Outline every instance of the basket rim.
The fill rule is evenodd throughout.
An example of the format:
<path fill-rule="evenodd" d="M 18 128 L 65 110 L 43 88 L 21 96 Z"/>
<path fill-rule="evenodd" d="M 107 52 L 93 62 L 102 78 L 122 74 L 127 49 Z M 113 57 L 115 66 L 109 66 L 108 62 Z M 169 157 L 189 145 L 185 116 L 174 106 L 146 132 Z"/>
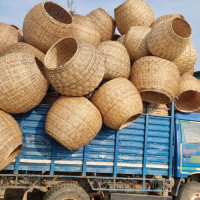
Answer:
<path fill-rule="evenodd" d="M 114 12 L 122 7 L 126 4 L 130 2 L 130 0 L 126 0 L 126 1 L 114 9 Z"/>

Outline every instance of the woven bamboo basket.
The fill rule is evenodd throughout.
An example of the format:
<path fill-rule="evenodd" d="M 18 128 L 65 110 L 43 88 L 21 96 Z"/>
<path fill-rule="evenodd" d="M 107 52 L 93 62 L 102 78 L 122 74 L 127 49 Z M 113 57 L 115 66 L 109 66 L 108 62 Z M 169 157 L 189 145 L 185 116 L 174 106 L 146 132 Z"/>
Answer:
<path fill-rule="evenodd" d="M 175 105 L 176 109 L 182 112 L 192 112 L 196 111 L 200 109 L 200 81 L 191 75 L 186 74 L 181 77 L 181 79 L 180 86 L 178 94 L 178 98 L 175 102 Z"/>
<path fill-rule="evenodd" d="M 174 100 L 174 99 L 177 94 L 179 86 L 180 80 L 180 74 L 178 69 L 174 63 L 164 59 L 152 56 L 148 56 L 138 59 L 133 65 L 131 73 L 131 80 L 138 90 L 143 100 L 143 101 L 153 103 L 161 104 L 165 104 L 169 103 Z"/>
<path fill-rule="evenodd" d="M 46 132 L 52 137 L 65 147 L 71 150 L 75 150 L 80 148 L 86 145 L 97 135 L 100 130 L 102 126 L 102 118 L 100 113 L 98 110 L 90 101 L 83 97 L 66 97 L 62 96 L 54 103 L 48 113 L 46 120 Z"/>
<path fill-rule="evenodd" d="M 2 111 L 0 111 L 0 144 L 1 142 L 0 150 L 1 154 L 0 155 L 0 171 L 4 169 L 6 167 L 15 159 L 22 149 L 23 148 L 22 135 L 21 131 L 18 124 L 12 116 Z"/>
<path fill-rule="evenodd" d="M 0 36 L 0 56 L 5 49 L 6 48 L 12 44 L 22 41 L 22 39 L 21 35 L 17 29 L 10 25 L 3 23 L 0 22 L 0 31 L 1 29 Z"/>
<path fill-rule="evenodd" d="M 109 127 L 115 129 L 121 129 L 127 126 L 137 119 L 141 115 L 143 110 L 143 106 L 141 98 L 137 90 L 133 84 L 128 80 L 124 78 L 116 78 L 103 84 L 94 94 L 91 99 L 92 103 L 98 108 L 101 113 L 103 118 L 103 122 Z"/>
<path fill-rule="evenodd" d="M 12 53 L 14 54 L 9 54 L 0 58 L 0 67 L 1 65 L 0 72 L 0 108 L 4 111 L 10 113 L 21 113 L 26 112 L 37 106 L 42 100 L 45 95 L 48 88 L 48 84 L 46 80 L 38 68 L 36 64 L 35 57 L 25 54 L 18 54 Z"/>
<path fill-rule="evenodd" d="M 155 18 L 153 9 L 143 0 L 127 0 L 127 1 L 118 7 L 114 10 L 115 14 L 115 20 L 117 27 L 119 31 L 122 35 L 127 33 L 129 30 L 131 26 L 145 26 L 150 27 L 153 22 Z"/>
<path fill-rule="evenodd" d="M 88 17 L 95 23 L 98 28 L 100 34 L 101 40 L 101 42 L 109 40 L 111 40 L 115 30 L 115 23 L 113 19 L 104 9 L 100 8 L 97 9 L 89 13 L 87 16 Z"/>
<path fill-rule="evenodd" d="M 183 52 L 179 57 L 172 61 L 175 63 L 179 70 L 181 75 L 185 73 L 188 73 L 192 75 L 193 74 L 192 72 L 197 59 L 197 54 L 196 50 L 194 46 L 190 41 L 189 43 Z"/>
<path fill-rule="evenodd" d="M 149 106 L 149 114 L 152 115 L 167 116 L 169 116 L 168 109 L 167 105 L 165 104 L 158 104 L 150 103 Z M 147 106 L 146 102 L 143 102 L 143 113 L 147 113 Z"/>
<path fill-rule="evenodd" d="M 156 25 L 162 23 L 162 22 L 167 20 L 176 18 L 180 18 L 184 19 L 184 16 L 180 14 L 167 14 L 169 15 L 164 15 L 160 17 L 153 22 L 151 26 L 152 28 Z"/>
<path fill-rule="evenodd" d="M 173 60 L 180 56 L 183 52 L 188 44 L 190 40 L 191 34 L 191 28 L 190 26 L 184 19 L 180 18 L 175 18 L 173 19 L 167 20 L 162 23 L 159 24 L 153 28 L 152 29 L 152 30 L 148 35 L 147 39 L 148 47 L 151 53 L 156 56 L 172 61 Z"/>
<path fill-rule="evenodd" d="M 23 40 L 23 33 L 21 29 L 17 26 L 15 25 L 10 25 L 13 27 L 16 29 L 17 29 L 18 33 L 19 33 L 18 36 L 20 42 L 24 41 Z"/>
<path fill-rule="evenodd" d="M 117 39 L 117 41 L 123 44 L 126 36 L 126 34 L 123 35 Z"/>
<path fill-rule="evenodd" d="M 59 40 L 64 37 L 69 35 L 71 33 L 72 29 L 72 18 L 70 14 L 62 7 L 55 3 L 49 1 L 45 1 L 47 2 L 40 3 L 35 6 L 29 11 L 24 20 L 23 29 L 24 42 L 28 43 L 37 48 L 43 52 L 46 53 L 51 46 Z"/>
<path fill-rule="evenodd" d="M 99 85 L 103 78 L 105 70 L 105 67 L 102 56 L 99 54 L 95 47 L 88 43 L 82 42 L 78 39 L 70 37 L 71 38 L 65 38 L 56 43 L 48 52 L 45 57 L 45 68 L 48 79 L 54 88 L 59 92 L 64 95 L 71 96 L 82 96 L 87 94 L 91 92 Z"/>
<path fill-rule="evenodd" d="M 72 19 L 73 19 L 73 29 L 71 33 L 67 36 L 70 36 L 78 38 L 85 42 L 89 43 L 95 46 L 97 46 L 100 42 L 100 34 L 99 29 L 95 23 L 89 18 L 81 15 L 74 15 Z"/>
<path fill-rule="evenodd" d="M 152 28 L 141 26 L 134 26 L 130 28 L 126 36 L 124 41 L 124 45 L 126 48 L 129 54 L 131 61 L 133 62 L 142 57 L 150 55 L 150 53 L 148 49 L 147 42 L 147 35 L 150 33 L 151 29 Z"/>
<path fill-rule="evenodd" d="M 130 73 L 130 59 L 127 51 L 123 44 L 120 43 L 116 41 L 107 41 L 100 43 L 100 44 L 97 48 L 103 56 L 104 57 L 105 69 L 104 79 L 108 79 L 107 80 L 120 77 L 127 78 L 129 77 Z"/>

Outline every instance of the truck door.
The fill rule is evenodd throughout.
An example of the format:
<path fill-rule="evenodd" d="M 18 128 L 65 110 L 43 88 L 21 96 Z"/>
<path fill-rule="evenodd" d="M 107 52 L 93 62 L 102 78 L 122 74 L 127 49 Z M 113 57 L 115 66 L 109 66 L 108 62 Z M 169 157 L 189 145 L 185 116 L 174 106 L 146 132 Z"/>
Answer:
<path fill-rule="evenodd" d="M 181 163 L 180 170 L 182 174 L 189 174 L 196 173 L 200 173 L 200 122 L 190 121 L 181 120 L 181 130 L 182 136 L 181 149 Z"/>

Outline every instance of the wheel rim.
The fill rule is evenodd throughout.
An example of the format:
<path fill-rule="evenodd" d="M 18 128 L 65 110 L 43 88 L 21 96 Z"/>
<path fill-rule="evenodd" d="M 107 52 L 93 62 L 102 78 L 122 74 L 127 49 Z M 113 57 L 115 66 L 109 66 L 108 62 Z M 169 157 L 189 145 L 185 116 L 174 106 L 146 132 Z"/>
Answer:
<path fill-rule="evenodd" d="M 200 193 L 196 193 L 192 195 L 190 200 L 200 200 Z"/>

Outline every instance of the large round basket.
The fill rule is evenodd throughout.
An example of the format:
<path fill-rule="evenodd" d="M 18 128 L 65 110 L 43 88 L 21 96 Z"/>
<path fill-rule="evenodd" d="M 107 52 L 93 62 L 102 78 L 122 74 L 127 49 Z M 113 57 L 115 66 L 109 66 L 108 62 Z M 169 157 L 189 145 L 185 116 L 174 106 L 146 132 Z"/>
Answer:
<path fill-rule="evenodd" d="M 182 112 L 192 112 L 196 111 L 200 109 L 200 81 L 191 75 L 185 74 L 181 77 L 181 81 L 179 90 L 178 95 L 178 99 L 175 103 L 175 105 L 176 109 Z"/>
<path fill-rule="evenodd" d="M 0 158 L 0 171 L 4 169 L 6 167 L 15 159 L 22 149 L 23 148 L 22 135 L 21 131 L 17 122 L 12 116 L 2 111 L 0 111 L 0 144 L 1 142 L 0 149 L 0 153 L 1 151 Z"/>
<path fill-rule="evenodd" d="M 108 79 L 107 80 L 120 77 L 127 78 L 129 77 L 130 73 L 130 59 L 127 51 L 123 44 L 120 43 L 116 41 L 107 41 L 100 43 L 100 44 L 97 49 L 98 49 L 103 56 L 104 58 L 105 68 L 105 72 L 104 79 Z"/>
<path fill-rule="evenodd" d="M 183 52 L 188 44 L 190 40 L 191 34 L 191 28 L 190 26 L 184 19 L 180 18 L 173 18 L 175 19 L 170 19 L 163 22 L 153 27 L 151 32 L 148 35 L 147 39 L 148 47 L 151 53 L 156 56 L 169 60 L 173 60 L 180 56 Z"/>
<path fill-rule="evenodd" d="M 45 1 L 47 2 L 40 3 L 35 6 L 29 11 L 24 20 L 23 29 L 23 31 L 24 41 L 34 46 L 43 52 L 46 53 L 51 46 L 57 41 L 64 37 L 69 35 L 71 33 L 72 29 L 72 18 L 70 14 L 62 7 L 55 3 L 49 1 Z"/>
<path fill-rule="evenodd" d="M 100 113 L 96 107 L 87 99 L 83 97 L 66 97 L 62 96 L 54 103 L 48 113 L 46 120 L 46 132 L 52 137 L 65 147 L 71 150 L 75 150 L 80 148 L 86 145 L 97 135 L 101 128 L 102 124 L 102 118 Z"/>
<path fill-rule="evenodd" d="M 127 33 L 131 26 L 145 26 L 150 27 L 154 20 L 154 12 L 152 8 L 143 0 L 127 0 L 127 1 L 118 7 L 114 10 L 115 14 L 115 20 L 117 27 L 119 31 L 122 35 Z"/>
<path fill-rule="evenodd" d="M 124 40 L 124 45 L 126 48 L 130 56 L 131 61 L 133 62 L 142 57 L 150 55 L 150 53 L 148 49 L 147 42 L 147 35 L 150 33 L 151 29 L 152 28 L 141 26 L 134 26 L 130 28 Z"/>
<path fill-rule="evenodd" d="M 149 114 L 152 115 L 167 116 L 169 116 L 168 109 L 167 105 L 165 104 L 161 104 L 149 103 Z M 143 104 L 143 113 L 145 113 L 146 115 L 147 111 L 147 104 L 145 101 Z"/>
<path fill-rule="evenodd" d="M 38 68 L 35 58 L 34 56 L 23 54 L 17 54 L 9 54 L 0 58 L 0 67 L 1 65 L 0 72 L 0 109 L 1 109 L 9 113 L 21 113 L 26 112 L 37 106 L 42 100 L 45 95 L 48 88 L 48 85 L 46 80 Z"/>
<path fill-rule="evenodd" d="M 87 16 L 88 17 L 95 23 L 98 28 L 100 34 L 101 40 L 101 42 L 108 40 L 111 40 L 113 36 L 115 29 L 115 23 L 113 19 L 104 9 L 100 8 L 97 9 L 89 13 Z"/>
<path fill-rule="evenodd" d="M 101 113 L 103 118 L 103 122 L 109 127 L 115 129 L 121 129 L 127 126 L 137 119 L 141 115 L 143 110 L 143 106 L 141 98 L 137 90 L 133 84 L 128 80 L 124 78 L 117 78 L 112 80 L 111 80 L 102 85 L 93 95 L 91 99 L 92 103 L 98 108 Z"/>
<path fill-rule="evenodd" d="M 71 96 L 82 96 L 87 94 L 91 92 L 99 85 L 103 78 L 105 70 L 105 65 L 104 65 L 102 56 L 98 52 L 95 47 L 90 44 L 86 43 L 74 38 L 70 37 L 71 38 L 65 38 L 56 43 L 48 52 L 45 57 L 45 66 L 46 72 L 48 79 L 54 88 L 59 92 L 64 95 Z"/>
<path fill-rule="evenodd" d="M 148 102 L 161 104 L 165 104 L 169 103 L 174 100 L 174 99 L 177 94 L 179 86 L 180 80 L 180 76 L 179 71 L 175 64 L 167 60 L 160 58 L 152 56 L 149 56 L 138 59 L 133 65 L 131 73 L 131 80 L 138 90 L 143 100 L 144 101 Z"/>

